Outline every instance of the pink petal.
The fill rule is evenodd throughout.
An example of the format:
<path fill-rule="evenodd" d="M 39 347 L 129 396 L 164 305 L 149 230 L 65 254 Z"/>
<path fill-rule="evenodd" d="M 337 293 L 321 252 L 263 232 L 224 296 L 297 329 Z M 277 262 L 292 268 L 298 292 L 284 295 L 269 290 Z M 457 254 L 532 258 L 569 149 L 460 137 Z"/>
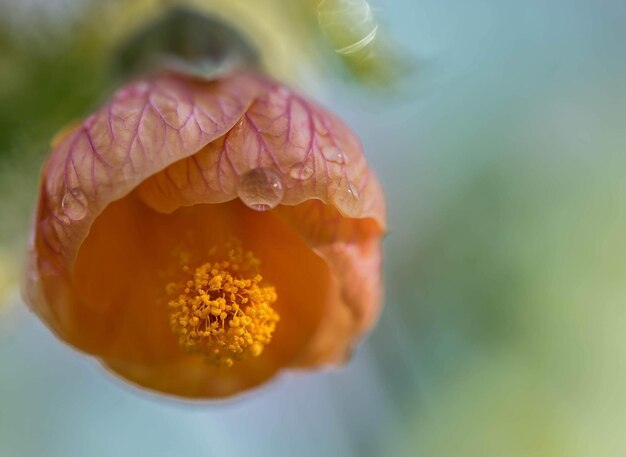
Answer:
<path fill-rule="evenodd" d="M 279 175 L 285 188 L 282 205 L 296 205 L 306 200 L 317 199 L 334 206 L 345 216 L 355 218 L 371 217 L 378 220 L 382 228 L 385 214 L 383 195 L 378 181 L 367 165 L 358 139 L 343 122 L 327 111 L 285 87 L 267 80 L 263 90 L 245 114 L 228 134 L 211 143 L 193 156 L 175 163 L 143 184 L 139 191 L 145 202 L 158 211 L 170 212 L 179 207 L 200 203 L 220 203 L 237 197 L 237 185 L 242 175 L 255 168 L 270 168 Z"/>
<path fill-rule="evenodd" d="M 207 144 L 225 133 L 240 119 L 252 102 L 261 87 L 254 76 L 243 73 L 214 81 L 202 81 L 166 74 L 148 80 L 131 83 L 117 92 L 109 102 L 88 118 L 72 132 L 64 135 L 59 139 L 43 169 L 40 195 L 23 292 L 27 302 L 36 307 L 42 303 L 40 287 L 42 274 L 50 274 L 62 281 L 69 271 L 78 249 L 85 238 L 93 221 L 109 203 L 126 195 L 147 178 L 177 161 L 192 155 Z M 42 313 L 48 313 L 46 309 L 37 309 Z"/>

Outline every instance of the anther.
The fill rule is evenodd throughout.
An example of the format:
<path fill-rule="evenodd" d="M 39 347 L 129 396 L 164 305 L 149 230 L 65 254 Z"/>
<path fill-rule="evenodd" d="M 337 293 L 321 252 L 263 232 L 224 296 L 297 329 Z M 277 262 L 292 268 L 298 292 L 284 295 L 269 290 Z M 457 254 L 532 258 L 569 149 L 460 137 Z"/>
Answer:
<path fill-rule="evenodd" d="M 178 282 L 170 282 L 164 287 L 169 298 L 170 327 L 177 336 L 181 347 L 188 351 L 202 354 L 214 365 L 229 367 L 248 357 L 258 357 L 270 342 L 280 317 L 271 306 L 278 299 L 273 286 L 261 285 L 263 279 L 258 270 L 260 263 L 250 251 L 244 252 L 240 245 L 226 250 L 226 258 L 202 264 L 192 271 L 186 264 L 183 268 L 184 279 Z"/>

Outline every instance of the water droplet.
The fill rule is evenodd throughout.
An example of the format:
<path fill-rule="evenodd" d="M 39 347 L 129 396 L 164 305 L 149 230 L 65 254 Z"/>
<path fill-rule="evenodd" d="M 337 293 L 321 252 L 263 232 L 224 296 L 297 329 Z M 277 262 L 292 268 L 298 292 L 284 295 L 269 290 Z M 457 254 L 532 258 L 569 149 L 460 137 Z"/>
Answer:
<path fill-rule="evenodd" d="M 339 149 L 335 147 L 324 147 L 321 152 L 324 157 L 327 161 L 332 162 L 339 164 L 344 164 L 347 160 L 346 154 Z"/>
<path fill-rule="evenodd" d="M 69 219 L 76 221 L 83 219 L 87 214 L 88 210 L 87 199 L 83 192 L 79 188 L 74 188 L 67 191 L 63 197 L 61 204 L 62 209 Z"/>
<path fill-rule="evenodd" d="M 311 178 L 314 174 L 314 170 L 312 166 L 302 163 L 297 163 L 291 168 L 290 172 L 290 176 L 295 179 L 300 180 L 307 180 Z"/>
<path fill-rule="evenodd" d="M 271 169 L 263 168 L 255 168 L 241 176 L 237 189 L 238 195 L 242 202 L 251 209 L 258 211 L 266 211 L 275 208 L 282 200 L 284 196 L 284 189 L 282 181 L 279 175 Z"/>
<path fill-rule="evenodd" d="M 345 179 L 342 179 L 333 197 L 333 201 L 340 209 L 348 214 L 350 214 L 356 209 L 360 196 L 357 188 L 351 183 Z"/>
<path fill-rule="evenodd" d="M 355 203 L 360 197 L 360 195 L 357 189 L 351 186 L 349 186 L 346 190 L 347 195 L 348 193 L 349 198 L 353 200 Z"/>

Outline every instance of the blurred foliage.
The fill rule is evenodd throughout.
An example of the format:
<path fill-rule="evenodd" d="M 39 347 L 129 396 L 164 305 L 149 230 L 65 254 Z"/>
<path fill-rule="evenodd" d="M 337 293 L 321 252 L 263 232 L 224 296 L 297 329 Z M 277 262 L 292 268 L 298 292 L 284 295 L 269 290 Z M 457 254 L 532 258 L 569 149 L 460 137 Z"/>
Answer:
<path fill-rule="evenodd" d="M 52 46 L 46 38 L 52 32 L 42 28 L 37 35 L 24 35 L 15 40 L 7 29 L 0 29 L 0 67 L 6 70 L 0 72 L 0 199 L 3 213 L 3 222 L 0 226 L 0 250 L 9 252 L 19 259 L 24 247 L 26 229 L 34 200 L 38 171 L 44 156 L 48 152 L 50 140 L 62 126 L 86 113 L 108 88 L 101 49 L 102 43 L 101 38 L 87 27 L 76 27 L 74 38 Z"/>

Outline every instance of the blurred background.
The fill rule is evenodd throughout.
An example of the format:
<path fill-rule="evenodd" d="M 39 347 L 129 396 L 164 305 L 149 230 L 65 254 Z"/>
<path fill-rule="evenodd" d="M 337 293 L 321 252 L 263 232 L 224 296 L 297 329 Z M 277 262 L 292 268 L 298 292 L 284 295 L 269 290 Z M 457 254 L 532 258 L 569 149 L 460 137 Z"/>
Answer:
<path fill-rule="evenodd" d="M 54 133 L 102 102 L 118 83 L 111 71 L 111 57 L 134 30 L 159 16 L 172 1 L 0 0 L 0 456 L 39 456 L 212 455 L 331 456 L 626 456 L 626 199 L 626 3 L 619 0 L 465 0 L 279 1 L 197 1 L 193 4 L 230 22 L 256 46 L 265 69 L 313 96 L 345 118 L 362 139 L 369 160 L 381 178 L 388 196 L 390 232 L 385 242 L 386 304 L 379 324 L 343 370 L 303 375 L 291 374 L 241 400 L 213 405 L 189 405 L 163 400 L 126 386 L 102 371 L 96 362 L 61 344 L 25 307 L 19 298 L 18 281 L 40 167 Z M 346 7 L 343 29 L 322 13 Z"/>

